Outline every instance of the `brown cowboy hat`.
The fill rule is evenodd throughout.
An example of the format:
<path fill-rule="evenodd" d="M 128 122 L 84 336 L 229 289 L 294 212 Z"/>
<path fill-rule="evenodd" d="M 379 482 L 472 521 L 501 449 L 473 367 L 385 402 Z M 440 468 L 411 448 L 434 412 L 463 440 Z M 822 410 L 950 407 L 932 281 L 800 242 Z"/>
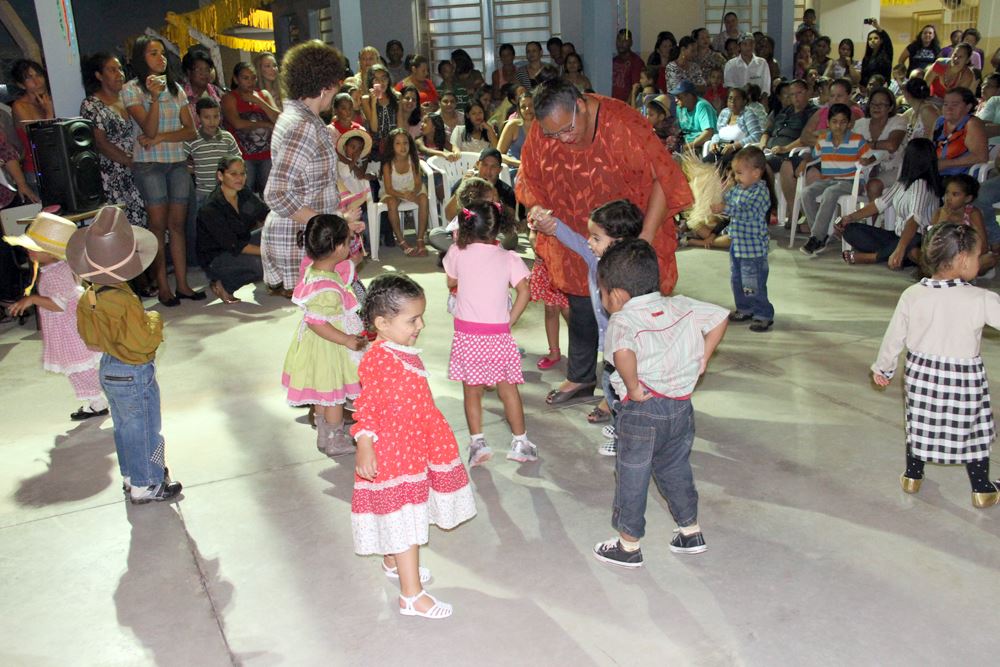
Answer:
<path fill-rule="evenodd" d="M 156 237 L 149 231 L 129 224 L 125 212 L 115 206 L 108 206 L 101 209 L 90 226 L 77 230 L 70 239 L 66 248 L 67 263 L 81 279 L 100 285 L 109 285 L 124 282 L 141 274 L 152 262 L 156 255 L 158 247 Z"/>

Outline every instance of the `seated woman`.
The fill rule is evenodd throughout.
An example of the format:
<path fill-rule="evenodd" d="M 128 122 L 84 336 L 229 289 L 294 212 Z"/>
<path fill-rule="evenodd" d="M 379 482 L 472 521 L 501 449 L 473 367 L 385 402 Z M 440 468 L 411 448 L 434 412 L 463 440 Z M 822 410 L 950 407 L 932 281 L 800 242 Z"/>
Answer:
<path fill-rule="evenodd" d="M 453 149 L 460 152 L 467 152 L 480 153 L 484 148 L 497 146 L 498 140 L 497 133 L 493 127 L 486 119 L 486 113 L 482 105 L 477 102 L 472 102 L 465 115 L 465 125 L 455 127 L 451 137 L 451 144 Z"/>
<path fill-rule="evenodd" d="M 988 161 L 988 149 L 984 122 L 972 115 L 977 103 L 975 95 L 968 88 L 954 88 L 945 94 L 941 117 L 935 124 L 932 136 L 937 149 L 938 165 L 941 175 L 953 175 L 967 172 L 971 166 Z"/>
<path fill-rule="evenodd" d="M 869 200 L 873 200 L 882 194 L 883 190 L 894 185 L 900 169 L 904 146 L 902 145 L 906 134 L 907 124 L 903 118 L 895 113 L 896 100 L 887 88 L 874 88 L 869 97 L 867 117 L 855 122 L 854 131 L 864 137 L 872 151 L 882 158 L 877 166 L 869 176 L 866 187 Z"/>
<path fill-rule="evenodd" d="M 972 46 L 962 43 L 957 46 L 949 58 L 939 59 L 926 70 L 925 79 L 929 86 L 933 97 L 943 99 L 947 92 L 960 87 L 971 89 L 976 87 L 977 77 L 970 64 L 972 53 Z"/>
<path fill-rule="evenodd" d="M 535 118 L 533 102 L 533 98 L 527 94 L 523 94 L 519 101 L 519 116 L 509 119 L 501 132 L 498 144 L 498 149 L 503 157 L 503 163 L 508 165 L 511 169 L 511 179 L 513 184 L 516 177 L 516 172 L 520 165 L 521 150 L 527 137 Z"/>
<path fill-rule="evenodd" d="M 717 119 L 717 131 L 706 145 L 705 152 L 706 159 L 728 164 L 734 154 L 746 145 L 759 143 L 763 132 L 758 116 L 747 108 L 748 96 L 742 88 L 731 88 L 728 93 L 727 107 L 722 110 Z"/>
<path fill-rule="evenodd" d="M 854 212 L 842 217 L 837 227 L 844 239 L 854 249 L 843 252 L 843 260 L 849 264 L 870 264 L 886 261 L 890 269 L 899 270 L 908 262 L 917 264 L 922 235 L 933 221 L 938 209 L 943 189 L 935 158 L 935 150 L 932 141 L 922 138 L 913 138 L 905 148 L 900 175 L 897 182 L 873 202 Z M 890 230 L 866 224 L 860 224 L 861 220 L 883 212 L 889 208 L 893 209 L 895 222 L 894 229 Z"/>
<path fill-rule="evenodd" d="M 247 178 L 244 160 L 238 157 L 226 157 L 219 161 L 217 173 L 219 185 L 208 197 L 197 214 L 197 250 L 200 263 L 208 276 L 213 293 L 225 303 L 235 303 L 241 300 L 232 295 L 243 285 L 264 280 L 260 246 L 261 229 L 269 210 L 262 200 L 246 186 Z"/>

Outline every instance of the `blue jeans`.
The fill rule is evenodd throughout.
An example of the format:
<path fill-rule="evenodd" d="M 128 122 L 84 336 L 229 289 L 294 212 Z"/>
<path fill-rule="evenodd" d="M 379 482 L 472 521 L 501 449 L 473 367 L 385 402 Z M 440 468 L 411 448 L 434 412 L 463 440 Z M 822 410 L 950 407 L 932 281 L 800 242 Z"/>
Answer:
<path fill-rule="evenodd" d="M 768 298 L 767 283 L 769 269 L 767 255 L 751 258 L 736 258 L 730 252 L 731 285 L 735 301 L 736 311 L 741 314 L 751 314 L 754 320 L 772 321 L 774 317 L 774 309 Z"/>
<path fill-rule="evenodd" d="M 161 483 L 164 477 L 164 441 L 161 435 L 160 395 L 153 361 L 139 365 L 128 364 L 104 353 L 100 363 L 100 378 L 101 386 L 108 400 L 114 428 L 114 438 L 121 474 L 130 478 L 131 485 L 137 487 L 151 486 Z"/>
<path fill-rule="evenodd" d="M 981 185 L 978 197 L 974 203 L 980 210 L 983 216 L 989 244 L 992 245 L 1000 243 L 1000 227 L 997 223 L 997 215 L 998 211 L 994 209 L 993 205 L 1000 202 L 1000 176 L 989 179 Z"/>
<path fill-rule="evenodd" d="M 614 423 L 620 410 L 621 406 L 620 400 L 615 391 L 611 381 L 611 376 L 615 371 L 614 365 L 605 360 L 601 375 L 601 386 L 611 415 L 612 423 Z"/>
<path fill-rule="evenodd" d="M 270 158 L 265 160 L 245 160 L 244 165 L 246 172 L 246 186 L 260 196 L 262 196 L 270 173 L 272 162 Z"/>
<path fill-rule="evenodd" d="M 693 409 L 690 400 L 678 400 L 654 397 L 642 402 L 628 401 L 622 405 L 616 424 L 617 447 L 616 470 L 616 486 L 612 519 L 612 526 L 621 533 L 641 539 L 645 531 L 645 514 L 650 476 L 654 478 L 661 493 L 667 500 L 671 514 L 679 527 L 696 524 L 698 497 L 689 460 L 695 434 Z"/>
<path fill-rule="evenodd" d="M 147 208 L 170 204 L 188 204 L 190 191 L 193 187 L 192 179 L 187 169 L 186 161 L 171 163 L 148 163 L 134 162 L 132 168 L 133 176 L 137 187 Z"/>

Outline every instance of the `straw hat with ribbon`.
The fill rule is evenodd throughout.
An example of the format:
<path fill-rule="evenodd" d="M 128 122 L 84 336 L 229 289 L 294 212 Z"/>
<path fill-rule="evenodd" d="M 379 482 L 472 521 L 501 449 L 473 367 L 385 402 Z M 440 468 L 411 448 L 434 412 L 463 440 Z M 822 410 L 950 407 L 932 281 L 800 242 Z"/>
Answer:
<path fill-rule="evenodd" d="M 124 282 L 138 276 L 151 264 L 157 253 L 157 239 L 150 231 L 129 224 L 125 212 L 117 207 L 109 206 L 101 209 L 90 226 L 78 230 L 70 239 L 66 248 L 67 263 L 82 280 L 101 285 L 109 285 Z"/>
<path fill-rule="evenodd" d="M 359 157 L 364 158 L 369 154 L 372 148 L 373 142 L 371 135 L 363 129 L 356 128 L 347 131 L 339 136 L 337 143 L 337 152 L 342 155 L 345 155 L 344 149 L 348 140 L 356 137 L 362 139 L 363 143 L 362 149 Z"/>
<path fill-rule="evenodd" d="M 30 251 L 47 253 L 62 260 L 66 260 L 66 249 L 69 239 L 77 230 L 76 224 L 59 216 L 45 212 L 40 212 L 30 224 L 24 234 L 17 236 L 4 236 L 3 240 L 10 245 L 23 247 Z M 36 282 L 38 273 L 38 264 L 34 261 L 33 276 L 31 283 L 24 292 L 26 296 L 30 294 Z"/>

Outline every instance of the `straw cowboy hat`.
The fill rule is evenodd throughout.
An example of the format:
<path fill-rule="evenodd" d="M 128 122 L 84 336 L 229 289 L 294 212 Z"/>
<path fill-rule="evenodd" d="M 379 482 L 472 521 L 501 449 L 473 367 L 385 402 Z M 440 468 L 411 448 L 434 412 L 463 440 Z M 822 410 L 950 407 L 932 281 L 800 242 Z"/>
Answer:
<path fill-rule="evenodd" d="M 25 233 L 19 236 L 4 236 L 3 240 L 13 246 L 20 246 L 32 251 L 48 253 L 63 260 L 66 258 L 66 252 L 67 242 L 77 229 L 74 223 L 62 217 L 46 212 L 40 212 L 30 224 Z"/>
<path fill-rule="evenodd" d="M 338 154 L 345 155 L 344 151 L 347 141 L 355 137 L 362 139 L 363 145 L 360 156 L 362 158 L 366 157 L 370 153 L 373 143 L 371 135 L 364 130 L 355 128 L 343 133 L 338 139 L 336 147 Z"/>
<path fill-rule="evenodd" d="M 125 213 L 118 207 L 108 206 L 101 209 L 90 226 L 77 230 L 70 239 L 66 248 L 67 263 L 81 279 L 100 285 L 109 285 L 124 282 L 141 274 L 152 262 L 158 249 L 156 237 L 149 231 L 129 224 Z"/>

